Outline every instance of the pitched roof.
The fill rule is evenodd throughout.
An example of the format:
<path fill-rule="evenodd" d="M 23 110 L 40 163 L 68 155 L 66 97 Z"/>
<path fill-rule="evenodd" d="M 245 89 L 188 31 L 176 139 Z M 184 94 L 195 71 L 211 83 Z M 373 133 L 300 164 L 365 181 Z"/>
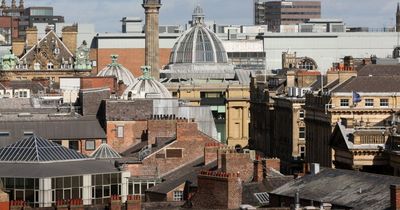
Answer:
<path fill-rule="evenodd" d="M 204 165 L 204 157 L 200 157 L 194 161 L 167 175 L 162 178 L 166 180 L 165 181 L 161 183 L 156 185 L 153 187 L 148 189 L 147 192 L 151 192 L 156 193 L 165 194 L 176 188 L 187 181 L 191 181 L 191 186 L 197 186 L 197 177 L 201 170 L 209 170 L 217 167 L 217 161 L 214 161 L 208 164 L 209 165 Z"/>
<path fill-rule="evenodd" d="M 32 132 L 47 139 L 56 140 L 65 140 L 88 139 L 106 139 L 106 135 L 98 120 L 94 119 L 84 118 L 63 118 L 61 117 L 53 119 L 48 117 L 47 119 L 37 119 L 34 117 L 26 117 L 19 119 L 12 120 L 8 119 L 6 120 L 7 115 L 3 115 L 4 120 L 0 120 L 0 132 L 6 132 L 10 135 L 0 137 L 0 147 L 8 145 L 14 143 L 18 139 L 23 138 L 25 132 Z"/>
<path fill-rule="evenodd" d="M 74 150 L 72 150 L 33 134 L 33 135 L 6 147 L 0 148 L 0 162 L 48 162 L 63 161 L 80 160 L 87 158 Z"/>
<path fill-rule="evenodd" d="M 99 160 L 85 159 L 85 160 L 57 162 L 39 163 L 12 163 L 0 162 L 0 177 L 20 177 L 31 178 L 52 177 L 56 177 L 75 176 L 89 174 L 114 173 L 120 173 L 119 169 L 115 167 L 114 161 L 104 160 Z"/>
<path fill-rule="evenodd" d="M 271 192 L 272 194 L 291 197 L 299 190 L 301 199 L 308 200 L 328 202 L 334 205 L 356 209 L 371 210 L 390 209 L 390 185 L 395 184 L 400 184 L 400 177 L 389 176 L 346 170 L 323 168 L 317 175 L 308 175 L 298 179 L 296 179 Z"/>
<path fill-rule="evenodd" d="M 372 92 L 377 93 L 396 92 L 400 92 L 400 75 L 396 75 L 392 76 L 360 76 L 354 77 L 345 82 L 341 84 L 331 91 L 332 93 L 339 92 L 350 92 L 354 91 L 359 92 L 365 92 L 370 93 Z"/>
<path fill-rule="evenodd" d="M 114 159 L 121 158 L 121 155 L 117 154 L 119 153 L 117 152 L 107 144 L 105 143 L 103 143 L 89 156 L 96 159 Z"/>
<path fill-rule="evenodd" d="M 367 65 L 360 69 L 357 73 L 358 76 L 367 76 L 371 75 L 376 76 L 392 76 L 397 75 L 395 76 L 400 76 L 400 65 L 378 65 L 370 64 L 372 65 Z"/>

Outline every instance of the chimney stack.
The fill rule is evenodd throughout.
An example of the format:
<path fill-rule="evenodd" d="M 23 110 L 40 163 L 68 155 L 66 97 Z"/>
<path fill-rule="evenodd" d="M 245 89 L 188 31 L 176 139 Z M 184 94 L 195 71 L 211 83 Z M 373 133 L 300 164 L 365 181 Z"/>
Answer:
<path fill-rule="evenodd" d="M 400 210 L 400 185 L 391 185 L 390 188 L 390 193 L 391 209 L 394 210 Z"/>

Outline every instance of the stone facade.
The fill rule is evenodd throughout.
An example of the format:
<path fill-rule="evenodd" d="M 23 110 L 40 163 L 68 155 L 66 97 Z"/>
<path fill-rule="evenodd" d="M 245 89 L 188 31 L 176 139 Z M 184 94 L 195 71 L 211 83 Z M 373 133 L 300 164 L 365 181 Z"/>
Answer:
<path fill-rule="evenodd" d="M 169 83 L 164 83 L 172 95 L 182 100 L 189 101 L 191 105 L 204 105 L 203 102 L 213 100 L 225 107 L 225 119 L 221 119 L 225 121 L 226 140 L 221 138 L 222 142 L 226 142 L 229 146 L 239 146 L 244 147 L 248 145 L 249 135 L 249 122 L 250 124 L 249 111 L 250 104 L 249 102 L 250 94 L 248 85 L 230 84 L 218 84 L 214 83 L 210 84 L 205 83 L 180 85 Z M 220 93 L 225 96 L 224 99 L 218 98 L 204 98 L 203 93 Z"/>

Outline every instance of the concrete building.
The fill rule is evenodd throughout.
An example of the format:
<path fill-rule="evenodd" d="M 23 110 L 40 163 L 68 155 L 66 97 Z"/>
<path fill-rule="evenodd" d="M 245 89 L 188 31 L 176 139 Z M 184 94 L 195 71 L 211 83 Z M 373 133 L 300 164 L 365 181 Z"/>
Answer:
<path fill-rule="evenodd" d="M 281 25 L 292 25 L 305 22 L 310 19 L 321 18 L 321 1 L 277 1 L 255 0 L 254 3 L 254 24 L 259 25 L 268 25 L 268 31 L 279 32 Z"/>

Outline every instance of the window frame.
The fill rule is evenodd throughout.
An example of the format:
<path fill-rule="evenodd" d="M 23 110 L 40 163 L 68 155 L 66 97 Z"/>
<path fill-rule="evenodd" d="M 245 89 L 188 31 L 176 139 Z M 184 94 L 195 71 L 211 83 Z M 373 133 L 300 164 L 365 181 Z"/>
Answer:
<path fill-rule="evenodd" d="M 122 125 L 117 125 L 116 128 L 116 137 L 119 138 L 124 138 L 124 126 Z"/>
<path fill-rule="evenodd" d="M 95 140 L 86 140 L 85 143 L 85 150 L 88 151 L 94 151 L 96 148 L 96 144 Z M 88 143 L 93 143 L 93 147 L 89 148 L 88 147 Z"/>
<path fill-rule="evenodd" d="M 380 101 L 380 107 L 387 108 L 389 107 L 389 99 L 385 98 L 381 98 Z M 387 105 L 381 105 L 385 103 Z"/>
<path fill-rule="evenodd" d="M 349 99 L 340 99 L 340 105 L 339 103 L 340 107 L 349 107 L 350 104 Z"/>
<path fill-rule="evenodd" d="M 183 201 L 183 191 L 177 190 L 175 191 L 173 191 L 173 201 Z"/>
<path fill-rule="evenodd" d="M 299 139 L 301 140 L 305 140 L 306 134 L 306 128 L 304 127 L 299 127 Z"/>
<path fill-rule="evenodd" d="M 374 99 L 368 98 L 366 100 L 365 98 L 364 106 L 367 107 L 374 107 Z"/>

